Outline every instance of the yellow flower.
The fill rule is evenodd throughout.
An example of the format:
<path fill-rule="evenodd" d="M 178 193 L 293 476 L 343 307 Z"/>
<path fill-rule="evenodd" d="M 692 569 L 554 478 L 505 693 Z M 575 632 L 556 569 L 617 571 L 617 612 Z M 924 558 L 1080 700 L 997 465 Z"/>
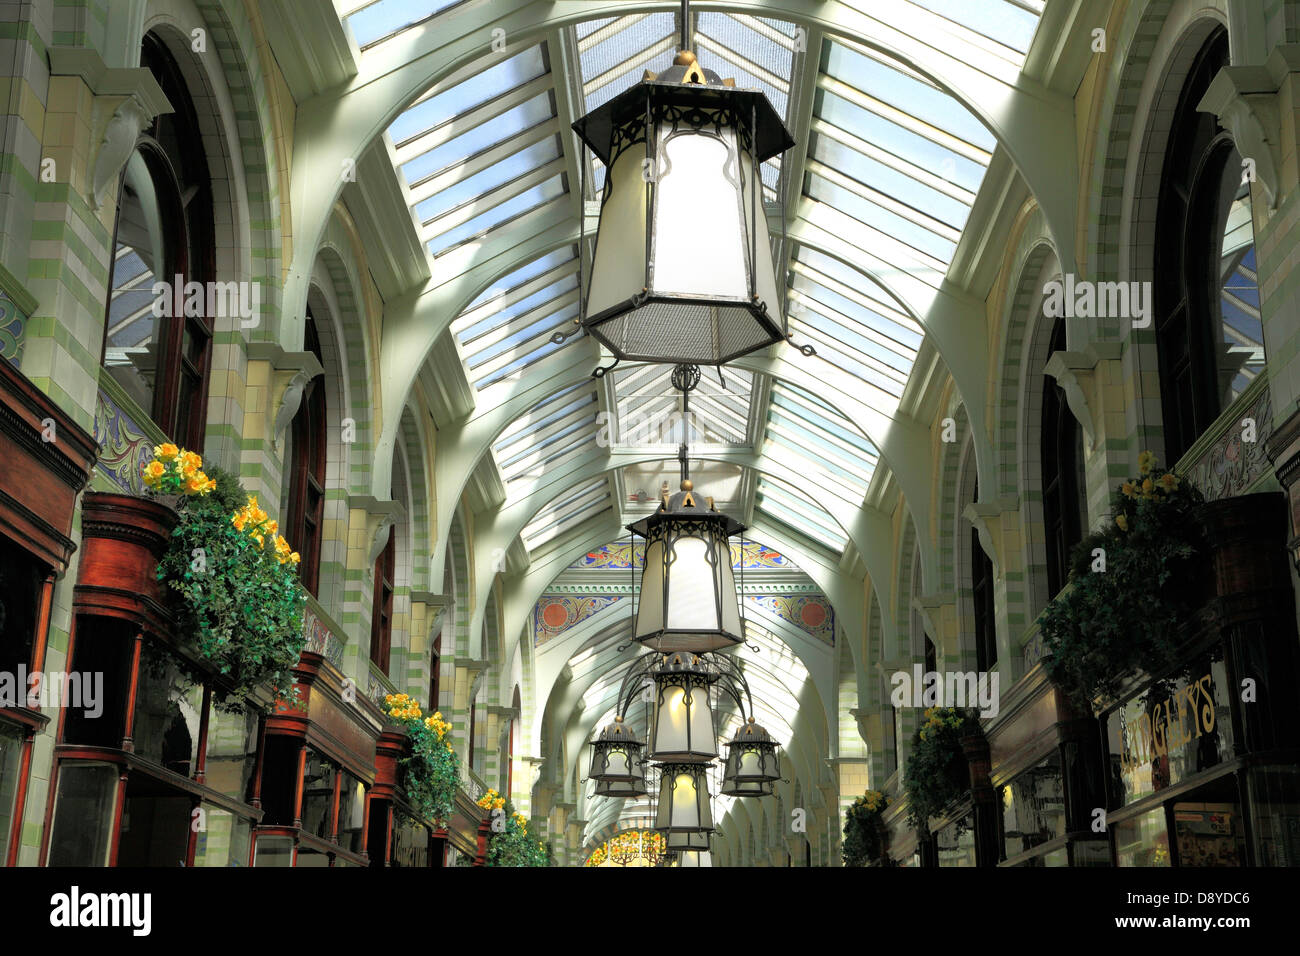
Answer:
<path fill-rule="evenodd" d="M 1156 461 L 1156 456 L 1150 450 L 1139 453 L 1139 470 L 1142 475 L 1146 475 L 1151 472 Z"/>
<path fill-rule="evenodd" d="M 1115 522 L 1121 531 L 1127 531 L 1128 529 L 1127 515 L 1121 514 L 1115 517 Z"/>
<path fill-rule="evenodd" d="M 232 518 L 232 523 L 235 527 L 237 531 L 243 532 L 246 521 L 246 516 L 241 512 L 236 514 Z"/>
<path fill-rule="evenodd" d="M 155 456 L 165 461 L 169 461 L 175 459 L 179 453 L 179 449 L 175 444 L 169 443 L 165 443 L 160 446 L 156 446 L 154 450 Z"/>
<path fill-rule="evenodd" d="M 197 494 L 201 493 L 205 486 L 205 482 L 201 478 L 195 477 L 190 477 L 186 484 L 186 491 L 190 494 Z"/>
<path fill-rule="evenodd" d="M 1177 476 L 1171 473 L 1165 473 L 1157 482 L 1166 493 L 1171 493 L 1179 486 L 1179 480 Z"/>
<path fill-rule="evenodd" d="M 153 461 L 148 464 L 144 471 L 144 477 L 146 481 L 156 481 L 160 479 L 164 472 L 164 467 L 159 461 Z"/>
<path fill-rule="evenodd" d="M 1128 480 L 1121 484 L 1121 493 L 1130 498 L 1135 497 L 1136 493 L 1134 484 Z"/>
<path fill-rule="evenodd" d="M 1153 493 L 1155 485 L 1152 479 L 1148 477 L 1142 481 L 1142 491 L 1145 496 L 1149 496 Z"/>

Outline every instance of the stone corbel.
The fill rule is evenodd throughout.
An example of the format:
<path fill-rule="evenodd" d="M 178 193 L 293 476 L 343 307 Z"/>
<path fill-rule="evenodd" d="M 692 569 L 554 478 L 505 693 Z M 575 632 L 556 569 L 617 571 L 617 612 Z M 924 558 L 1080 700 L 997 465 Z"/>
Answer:
<path fill-rule="evenodd" d="M 1095 450 L 1098 422 L 1103 411 L 1095 401 L 1095 387 L 1097 366 L 1103 361 L 1118 360 L 1120 356 L 1120 346 L 1116 343 L 1091 343 L 1081 352 L 1054 352 L 1046 364 L 1044 372 L 1056 380 L 1065 393 L 1070 410 L 1084 431 L 1089 451 Z"/>
<path fill-rule="evenodd" d="M 266 361 L 270 366 L 266 411 L 268 426 L 264 433 L 270 438 L 277 451 L 282 448 L 281 438 L 299 409 L 307 383 L 324 372 L 319 360 L 310 352 L 287 352 L 278 346 L 270 343 L 253 343 L 248 346 L 248 361 Z"/>
<path fill-rule="evenodd" d="M 946 605 L 956 607 L 950 596 L 939 595 L 919 595 L 912 598 L 911 607 L 920 614 L 926 631 L 936 643 L 936 647 L 941 653 L 944 646 L 944 636 L 942 611 Z"/>
<path fill-rule="evenodd" d="M 443 615 L 454 601 L 450 595 L 437 594 L 429 591 L 411 591 L 410 598 L 413 604 L 422 603 L 429 609 L 426 615 L 427 634 L 432 635 L 439 625 Z"/>
<path fill-rule="evenodd" d="M 1254 181 L 1263 186 L 1269 210 L 1276 211 L 1280 191 L 1279 174 L 1283 151 L 1281 147 L 1282 134 L 1277 92 L 1285 76 L 1292 68 L 1285 53 L 1276 50 L 1266 66 L 1228 66 L 1221 69 L 1198 104 L 1197 110 L 1214 114 L 1222 126 L 1229 131 L 1243 160 L 1254 160 Z"/>
<path fill-rule="evenodd" d="M 51 76 L 79 76 L 95 97 L 91 119 L 91 132 L 94 144 L 88 155 L 89 193 L 88 200 L 93 210 L 98 211 L 135 148 L 140 133 L 158 115 L 174 111 L 150 70 L 142 67 L 126 68 L 109 68 L 96 50 L 84 47 L 53 46 L 48 49 Z"/>
<path fill-rule="evenodd" d="M 1019 514 L 1019 499 L 1015 496 L 1006 496 L 990 502 L 971 503 L 963 510 L 963 516 L 975 529 L 985 551 L 993 560 L 996 575 L 1001 579 L 1007 556 L 1004 550 L 1004 539 L 1008 525 L 1013 523 Z"/>
<path fill-rule="evenodd" d="M 398 502 L 390 500 L 380 500 L 368 495 L 351 495 L 348 500 L 349 511 L 363 511 L 365 518 L 365 530 L 363 540 L 367 541 L 367 556 L 366 567 L 372 573 L 376 561 L 386 544 L 389 530 L 402 512 L 402 507 Z"/>

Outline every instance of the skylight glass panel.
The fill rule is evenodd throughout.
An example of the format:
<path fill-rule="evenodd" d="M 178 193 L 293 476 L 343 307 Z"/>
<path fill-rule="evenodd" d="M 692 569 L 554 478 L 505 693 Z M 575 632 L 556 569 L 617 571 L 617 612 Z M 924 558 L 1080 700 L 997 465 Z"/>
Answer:
<path fill-rule="evenodd" d="M 351 31 L 359 47 L 363 49 L 420 23 L 461 1 L 459 0 L 376 0 L 370 3 L 349 0 L 339 5 L 342 18 Z"/>
<path fill-rule="evenodd" d="M 615 390 L 618 412 L 620 444 L 629 445 L 675 445 L 682 440 L 683 417 L 681 413 L 681 395 L 671 384 L 671 366 L 648 365 L 615 373 Z M 749 409 L 752 393 L 752 376 L 747 372 L 727 367 L 720 382 L 714 370 L 705 370 L 695 391 L 690 394 L 689 407 L 690 443 L 745 444 L 748 440 Z"/>
<path fill-rule="evenodd" d="M 515 136 L 542 125 L 556 116 L 550 92 L 542 92 L 521 104 L 499 113 L 486 117 L 484 122 L 479 123 L 427 150 L 400 166 L 407 183 L 413 186 L 430 177 L 455 165 L 462 163 Z"/>
<path fill-rule="evenodd" d="M 821 506 L 801 495 L 797 496 L 763 476 L 758 480 L 755 496 L 756 508 L 797 534 L 801 534 L 835 552 L 842 552 L 848 540 L 834 520 Z"/>
<path fill-rule="evenodd" d="M 669 67 L 676 52 L 677 30 L 674 13 L 654 13 L 620 18 L 586 34 L 579 42 L 579 58 L 587 113 L 641 80 L 645 68 L 659 73 Z"/>
<path fill-rule="evenodd" d="M 578 313 L 578 295 L 576 247 L 570 246 L 540 258 L 499 281 L 495 287 L 480 295 L 451 326 L 463 350 L 471 380 L 479 390 L 518 372 L 580 337 L 582 333 L 572 336 L 559 346 L 551 342 L 549 337 L 556 331 L 569 328 Z"/>
<path fill-rule="evenodd" d="M 790 466 L 797 472 L 807 476 L 822 492 L 834 494 L 852 506 L 861 503 L 878 460 L 877 449 L 833 408 L 806 391 L 779 381 L 772 386 L 765 440 L 764 452 Z"/>
<path fill-rule="evenodd" d="M 524 529 L 521 535 L 526 547 L 531 551 L 586 521 L 611 510 L 613 506 L 607 479 L 602 476 L 565 493 L 540 510 L 534 518 Z"/>
<path fill-rule="evenodd" d="M 545 140 L 522 149 L 481 171 L 446 186 L 415 206 L 417 218 L 423 223 L 430 223 L 441 216 L 525 175 L 530 172 L 561 157 L 558 136 L 549 136 Z"/>
<path fill-rule="evenodd" d="M 1013 0 L 910 0 L 915 4 L 1014 50 L 1022 54 L 1027 52 L 1037 26 L 1042 7 L 1041 3 L 1035 5 Z"/>
<path fill-rule="evenodd" d="M 541 403 L 508 427 L 494 446 L 494 452 L 508 491 L 512 482 L 522 479 L 535 480 L 549 467 L 553 467 L 577 452 L 593 444 L 597 436 L 599 406 L 594 387 L 589 384 L 572 389 L 565 390 Z"/>
<path fill-rule="evenodd" d="M 488 196 L 486 202 L 474 204 L 475 209 L 484 204 L 490 208 L 455 227 L 436 235 L 427 242 L 431 255 L 437 256 L 465 241 L 479 237 L 501 224 L 563 196 L 566 192 L 562 176 L 557 174 L 538 185 L 516 192 L 520 182 L 510 183 L 504 190 L 509 197 L 495 203 Z M 431 224 L 431 231 L 437 232 L 437 224 Z"/>
<path fill-rule="evenodd" d="M 395 144 L 400 144 L 508 93 L 512 90 L 547 73 L 548 69 L 541 45 L 532 47 L 472 75 L 460 83 L 420 101 L 401 113 L 390 126 L 388 131 Z"/>

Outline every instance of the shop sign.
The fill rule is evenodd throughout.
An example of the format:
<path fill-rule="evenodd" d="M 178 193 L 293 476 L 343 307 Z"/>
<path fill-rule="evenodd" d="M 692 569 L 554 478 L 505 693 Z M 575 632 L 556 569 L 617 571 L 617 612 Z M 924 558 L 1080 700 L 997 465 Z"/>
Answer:
<path fill-rule="evenodd" d="M 1227 753 L 1231 741 L 1230 710 L 1226 700 L 1220 699 L 1225 682 L 1221 662 L 1216 662 L 1197 678 L 1179 680 L 1171 693 L 1157 698 L 1152 691 L 1132 700 L 1112 713 L 1107 723 L 1112 767 L 1117 769 L 1125 803 L 1144 795 L 1161 790 L 1191 774 L 1219 763 Z"/>

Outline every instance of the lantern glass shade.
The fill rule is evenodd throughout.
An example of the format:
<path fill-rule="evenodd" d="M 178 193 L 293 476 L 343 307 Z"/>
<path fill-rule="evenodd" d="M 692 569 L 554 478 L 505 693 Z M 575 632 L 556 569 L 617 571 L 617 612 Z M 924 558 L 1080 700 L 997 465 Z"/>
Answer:
<path fill-rule="evenodd" d="M 717 756 L 717 746 L 707 684 L 700 683 L 695 671 L 674 672 L 655 674 L 657 694 L 649 758 L 656 761 L 708 761 Z"/>
<path fill-rule="evenodd" d="M 762 93 L 724 88 L 643 82 L 577 122 L 575 128 L 607 168 L 583 325 L 621 360 L 719 365 L 786 337 L 753 143 L 760 163 L 794 144 Z"/>
<path fill-rule="evenodd" d="M 724 524 L 716 521 L 674 520 L 669 516 L 645 528 L 648 532 L 634 638 L 654 650 L 669 653 L 680 651 L 702 652 L 735 645 L 743 640 L 738 597 L 736 592 L 729 541 Z"/>
<path fill-rule="evenodd" d="M 711 852 L 707 850 L 689 850 L 679 851 L 673 866 L 678 867 L 712 867 Z"/>
<path fill-rule="evenodd" d="M 709 839 L 713 826 L 705 769 L 703 765 L 665 765 L 661 776 L 659 800 L 656 809 L 656 828 L 664 835 L 667 850 L 696 849 L 708 849 Z"/>
<path fill-rule="evenodd" d="M 592 744 L 592 756 L 589 778 L 596 782 L 596 794 L 606 796 L 638 796 L 647 793 L 642 755 L 644 744 L 635 738 L 623 723 L 619 721 L 607 728 Z"/>
<path fill-rule="evenodd" d="M 774 782 L 781 778 L 778 746 L 768 733 L 751 720 L 739 729 L 734 739 L 727 744 L 728 752 L 725 764 L 721 793 L 730 796 L 765 796 L 774 792 Z"/>

